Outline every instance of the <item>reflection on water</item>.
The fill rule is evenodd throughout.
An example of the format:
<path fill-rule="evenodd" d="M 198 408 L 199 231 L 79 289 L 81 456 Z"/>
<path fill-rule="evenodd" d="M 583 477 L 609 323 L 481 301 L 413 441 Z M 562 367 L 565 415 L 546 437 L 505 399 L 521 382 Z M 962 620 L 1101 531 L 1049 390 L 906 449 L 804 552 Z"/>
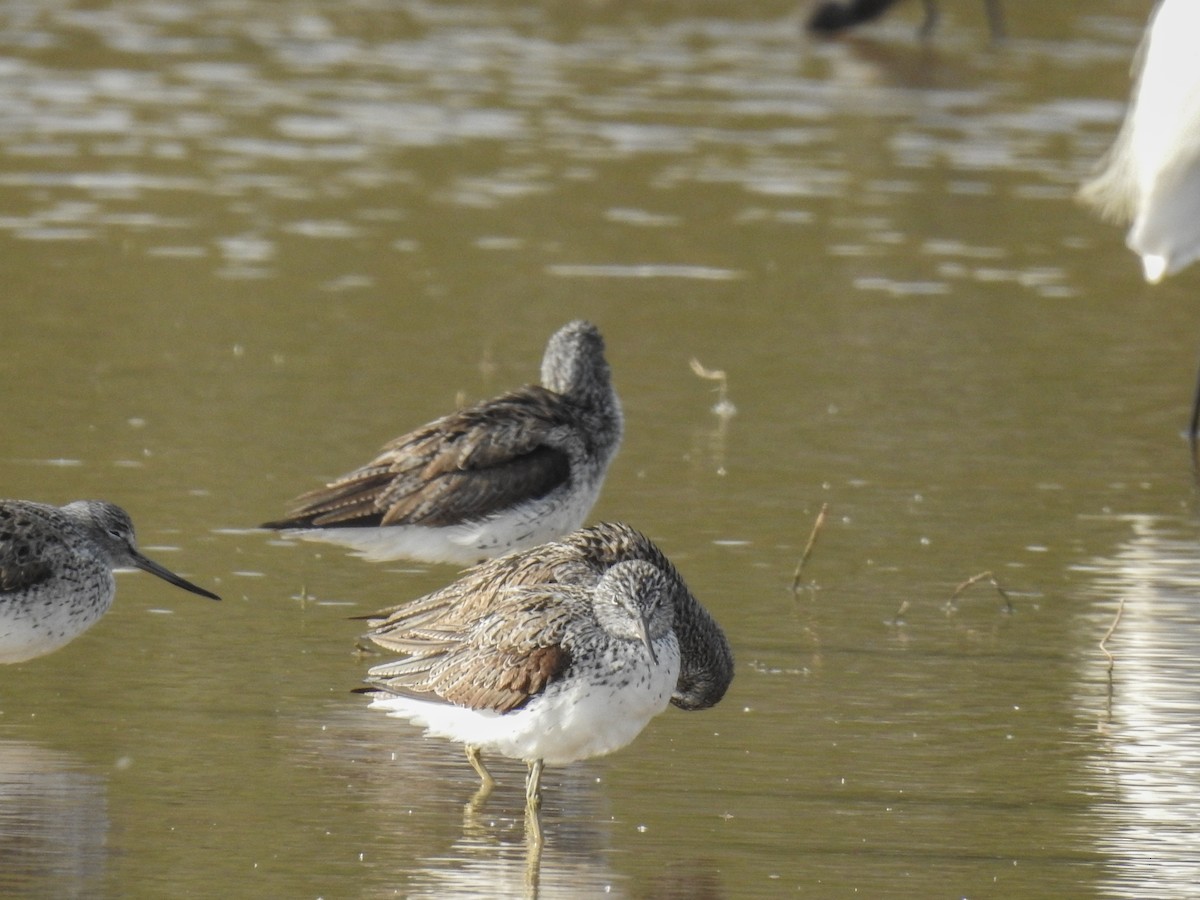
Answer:
<path fill-rule="evenodd" d="M 1200 536 L 1193 523 L 1153 516 L 1128 517 L 1133 535 L 1111 559 L 1098 559 L 1080 569 L 1093 575 L 1097 587 L 1110 597 L 1125 598 L 1124 613 L 1108 646 L 1115 656 L 1111 715 L 1104 725 L 1104 753 L 1093 762 L 1098 776 L 1113 785 L 1116 799 L 1097 808 L 1106 827 L 1098 836 L 1099 847 L 1110 857 L 1108 889 L 1114 897 L 1193 898 L 1200 883 L 1200 842 L 1195 831 L 1200 818 L 1200 557 Z"/>
<path fill-rule="evenodd" d="M 541 822 L 545 841 L 539 851 L 524 823 L 524 765 L 497 758 L 487 761 L 499 784 L 483 803 L 474 802 L 479 780 L 459 746 L 426 739 L 417 728 L 392 722 L 371 713 L 363 709 L 340 708 L 332 713 L 297 752 L 306 765 L 315 760 L 331 777 L 352 783 L 354 798 L 373 820 L 378 843 L 364 854 L 375 871 L 379 896 L 440 897 L 547 897 L 591 895 L 624 896 L 623 877 L 610 867 L 611 815 L 606 809 L 606 787 L 591 766 L 577 765 L 547 769 Z M 446 833 L 446 809 L 462 809 L 461 828 Z"/>
<path fill-rule="evenodd" d="M 586 895 L 624 896 L 625 892 L 615 885 L 613 875 L 598 859 L 589 861 L 578 854 L 533 847 L 527 839 L 524 846 L 506 843 L 484 824 L 464 824 L 464 836 L 447 849 L 445 855 L 419 861 L 406 876 L 405 896 L 431 898 L 458 897 L 480 898 L 503 897 L 564 897 Z"/>
<path fill-rule="evenodd" d="M 81 770 L 80 763 L 71 756 L 34 744 L 16 741 L 0 741 L 0 896 L 97 897 L 106 866 L 109 823 L 105 780 Z"/>

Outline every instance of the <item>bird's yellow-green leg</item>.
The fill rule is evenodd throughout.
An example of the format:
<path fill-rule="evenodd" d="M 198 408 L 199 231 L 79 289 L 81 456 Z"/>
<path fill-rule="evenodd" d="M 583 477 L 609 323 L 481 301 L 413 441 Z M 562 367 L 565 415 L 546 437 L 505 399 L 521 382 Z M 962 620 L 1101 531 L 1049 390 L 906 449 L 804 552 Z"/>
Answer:
<path fill-rule="evenodd" d="M 478 796 L 481 799 L 491 792 L 496 783 L 482 761 L 480 748 L 473 745 L 466 745 L 466 752 L 467 758 L 472 767 L 480 777 L 482 782 Z"/>
<path fill-rule="evenodd" d="M 535 811 L 539 808 L 541 803 L 540 784 L 544 762 L 540 759 L 527 761 L 528 771 L 526 789 L 527 808 Z"/>

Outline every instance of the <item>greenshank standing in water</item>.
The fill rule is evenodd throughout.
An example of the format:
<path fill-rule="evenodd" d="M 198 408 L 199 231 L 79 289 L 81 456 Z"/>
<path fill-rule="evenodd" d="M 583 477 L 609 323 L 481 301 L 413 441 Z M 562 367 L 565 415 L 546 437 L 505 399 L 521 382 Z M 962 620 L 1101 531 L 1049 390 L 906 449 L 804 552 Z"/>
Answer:
<path fill-rule="evenodd" d="M 111 607 L 115 594 L 114 569 L 132 567 L 148 572 L 178 587 L 217 601 L 220 597 L 189 582 L 138 552 L 133 524 L 125 511 L 112 503 L 93 500 L 77 501 L 61 507 L 21 500 L 0 500 L 0 663 L 17 663 L 55 651 L 92 626 Z"/>
<path fill-rule="evenodd" d="M 370 463 L 296 499 L 288 518 L 264 524 L 264 528 L 294 530 L 299 536 L 348 546 L 370 560 L 408 559 L 464 564 L 535 546 L 579 528 L 596 501 L 607 470 L 622 438 L 623 419 L 598 328 L 585 321 L 572 321 L 550 337 L 541 365 L 541 385 L 529 385 L 448 415 L 388 443 Z"/>
<path fill-rule="evenodd" d="M 386 649 L 406 653 L 406 659 L 371 667 L 364 692 L 374 694 L 371 706 L 424 727 L 429 734 L 464 743 L 469 761 L 482 779 L 484 793 L 494 784 L 480 757 L 483 751 L 526 761 L 529 769 L 526 785 L 527 810 L 537 811 L 543 763 L 562 764 L 613 752 L 629 744 L 670 702 L 686 710 L 710 707 L 722 698 L 733 677 L 733 656 L 722 629 L 693 596 L 672 564 L 648 538 L 624 524 L 599 524 L 547 544 L 480 564 L 445 589 L 371 617 L 370 639 Z"/>

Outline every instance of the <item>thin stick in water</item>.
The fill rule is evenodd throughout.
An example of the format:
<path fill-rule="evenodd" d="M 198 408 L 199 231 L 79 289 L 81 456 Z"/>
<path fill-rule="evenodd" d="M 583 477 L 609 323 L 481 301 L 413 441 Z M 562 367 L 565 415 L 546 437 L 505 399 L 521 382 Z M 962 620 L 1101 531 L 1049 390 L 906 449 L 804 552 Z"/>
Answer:
<path fill-rule="evenodd" d="M 1125 604 L 1125 599 L 1123 596 L 1120 601 L 1114 618 L 1108 629 L 1100 641 L 1098 645 L 1107 658 L 1110 680 L 1113 670 L 1115 657 L 1108 649 L 1106 645 L 1108 640 L 1112 637 L 1121 619 Z"/>
<path fill-rule="evenodd" d="M 723 420 L 733 416 L 736 412 L 736 408 L 733 403 L 728 400 L 728 380 L 726 372 L 722 370 L 707 369 L 696 357 L 690 359 L 690 366 L 695 375 L 703 379 L 717 382 L 718 400 L 711 411 Z"/>
<path fill-rule="evenodd" d="M 792 585 L 792 595 L 798 594 L 803 569 L 813 551 L 819 533 L 825 521 L 828 504 L 823 502 L 816 518 L 805 548 L 795 570 Z"/>
<path fill-rule="evenodd" d="M 1002 588 L 990 570 L 980 573 L 967 579 L 958 585 L 946 605 L 947 611 L 954 611 L 956 607 L 956 601 L 966 590 L 983 580 L 988 580 L 1004 600 L 1007 612 L 1012 613 L 1014 608 L 1008 593 Z"/>

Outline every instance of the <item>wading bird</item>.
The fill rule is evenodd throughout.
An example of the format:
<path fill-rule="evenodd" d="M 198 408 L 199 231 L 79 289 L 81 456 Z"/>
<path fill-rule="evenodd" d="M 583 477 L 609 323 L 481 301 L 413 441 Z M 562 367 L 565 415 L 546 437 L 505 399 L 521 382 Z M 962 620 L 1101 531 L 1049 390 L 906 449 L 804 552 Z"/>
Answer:
<path fill-rule="evenodd" d="M 586 321 L 573 321 L 550 337 L 541 366 L 541 385 L 529 385 L 450 414 L 388 443 L 370 463 L 296 500 L 289 516 L 261 527 L 296 531 L 300 536 L 348 546 L 374 561 L 407 558 L 431 562 L 469 564 L 514 550 L 532 547 L 579 528 L 593 506 L 622 436 L 623 418 L 598 329 Z"/>
<path fill-rule="evenodd" d="M 483 797 L 494 783 L 481 758 L 483 752 L 524 760 L 529 769 L 526 785 L 527 811 L 536 816 L 543 763 L 562 764 L 613 752 L 627 745 L 670 703 L 686 710 L 704 709 L 720 701 L 733 677 L 733 656 L 722 629 L 693 596 L 674 567 L 648 538 L 624 524 L 599 524 L 548 544 L 483 563 L 446 588 L 369 618 L 373 627 L 366 637 L 382 647 L 407 654 L 404 659 L 371 667 L 364 692 L 374 695 L 371 706 L 425 728 L 427 733 L 465 744 L 469 761 L 481 777 Z"/>
<path fill-rule="evenodd" d="M 189 582 L 139 552 L 131 519 L 121 507 L 100 500 L 77 501 L 61 507 L 21 500 L 0 500 L 0 663 L 18 663 L 59 649 L 96 623 L 111 607 L 116 591 L 113 569 L 132 567 L 146 571 L 178 587 L 217 601 L 220 597 Z"/>

